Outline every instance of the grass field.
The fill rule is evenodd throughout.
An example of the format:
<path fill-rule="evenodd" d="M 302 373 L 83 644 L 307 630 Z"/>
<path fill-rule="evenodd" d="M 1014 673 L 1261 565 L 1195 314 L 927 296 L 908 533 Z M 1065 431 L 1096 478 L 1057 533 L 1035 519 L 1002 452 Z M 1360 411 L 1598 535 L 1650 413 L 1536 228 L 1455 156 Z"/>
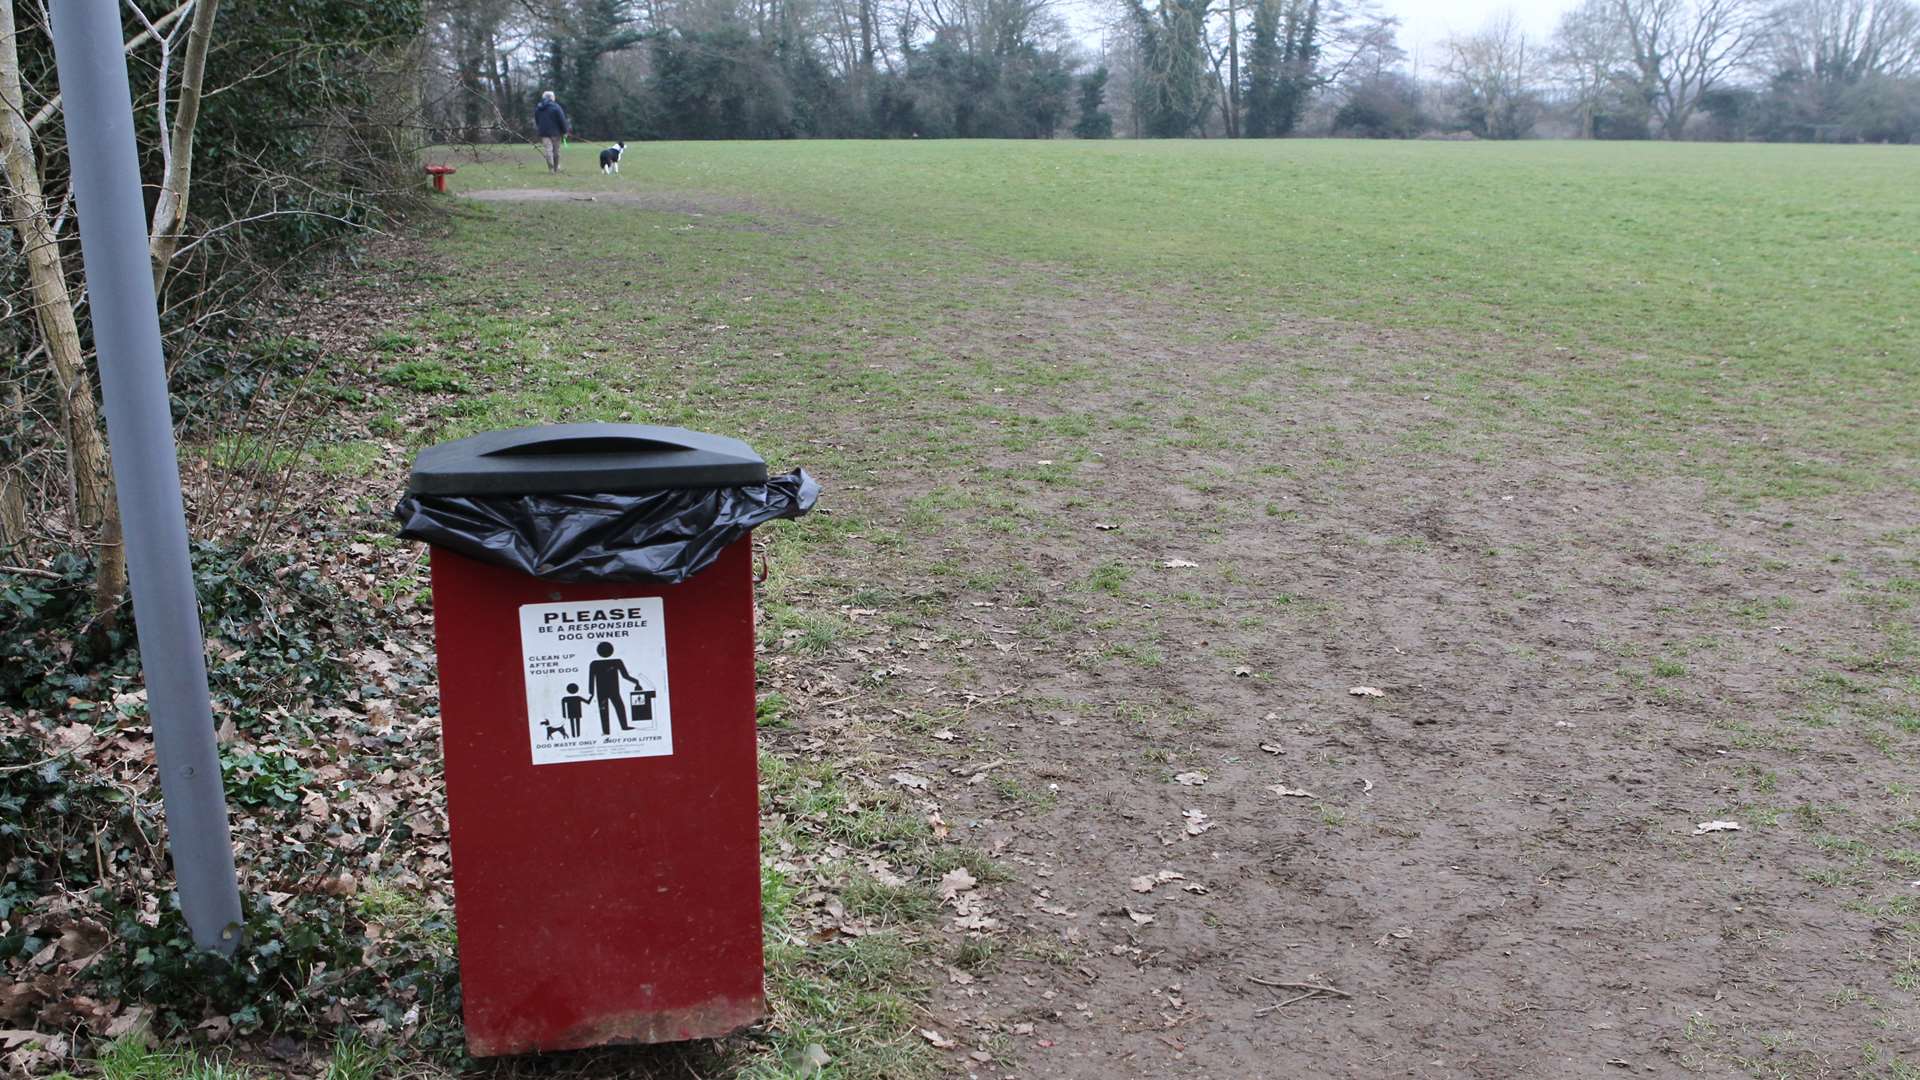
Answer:
<path fill-rule="evenodd" d="M 706 1056 L 592 1054 L 561 1066 L 579 1075 L 809 1075 L 824 1056 L 828 1075 L 1263 1076 L 1920 1075 L 1920 786 L 1912 778 L 1920 734 L 1920 344 L 1920 155 L 1898 148 L 1288 142 L 634 144 L 615 178 L 576 146 L 558 179 L 521 148 L 461 158 L 445 230 L 318 298 L 307 320 L 382 386 L 314 457 L 324 476 L 402 476 L 405 450 L 488 427 L 592 419 L 669 423 L 736 434 L 825 482 L 824 512 L 764 531 L 774 573 L 762 594 L 762 717 L 773 1023 Z"/>
<path fill-rule="evenodd" d="M 1467 337 L 1468 353 L 1433 387 L 1484 413 L 1504 411 L 1509 403 L 1484 401 L 1483 377 L 1498 374 L 1546 417 L 1596 411 L 1640 428 L 1637 448 L 1659 456 L 1686 447 L 1705 471 L 1734 466 L 1726 482 L 1757 494 L 1883 480 L 1879 465 L 1898 462 L 1913 407 L 1914 295 L 1920 295 L 1920 161 L 1906 148 L 1544 143 L 1509 145 L 1281 141 L 1266 143 L 822 143 L 635 146 L 619 184 L 738 197 L 835 222 L 838 233 L 817 258 L 878 274 L 970 280 L 1018 267 L 1039 291 L 1072 285 L 1166 302 L 1232 339 L 1257 337 L 1282 316 L 1321 316 Z M 1489 335 L 1567 354 L 1545 370 L 1522 369 L 1471 353 Z M 1775 445 L 1700 446 L 1687 436 L 1690 422 L 1707 412 Z M 579 150 L 560 189 L 597 192 L 610 186 Z M 526 170 L 471 169 L 460 187 L 526 183 Z"/>

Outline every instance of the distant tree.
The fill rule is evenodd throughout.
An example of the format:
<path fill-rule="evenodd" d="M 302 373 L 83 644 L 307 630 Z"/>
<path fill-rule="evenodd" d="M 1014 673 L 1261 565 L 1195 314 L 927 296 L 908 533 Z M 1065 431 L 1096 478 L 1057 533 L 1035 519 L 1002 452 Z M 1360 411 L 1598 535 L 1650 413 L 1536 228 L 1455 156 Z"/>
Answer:
<path fill-rule="evenodd" d="M 1280 28 L 1282 0 L 1258 0 L 1254 8 L 1246 57 L 1246 85 L 1242 97 L 1246 111 L 1244 130 L 1245 136 L 1258 138 L 1283 133 L 1274 131 L 1281 63 Z"/>
<path fill-rule="evenodd" d="M 1745 141 L 1754 127 L 1755 120 L 1760 111 L 1762 95 L 1750 87 L 1740 86 L 1724 86 L 1701 95 L 1699 111 L 1705 116 L 1703 136 L 1711 141 Z"/>
<path fill-rule="evenodd" d="M 1616 131 L 1635 116 L 1644 138 L 1646 106 L 1634 77 L 1627 71 L 1630 52 L 1613 0 L 1589 0 L 1563 13 L 1552 37 L 1546 59 L 1548 76 L 1559 92 L 1572 115 L 1577 138 L 1605 137 L 1602 131 Z"/>
<path fill-rule="evenodd" d="M 1766 53 L 1772 70 L 1762 111 L 1764 133 L 1777 138 L 1862 138 L 1867 127 L 1886 134 L 1888 120 L 1895 120 L 1894 130 L 1905 126 L 1897 120 L 1904 97 L 1897 89 L 1904 80 L 1920 79 L 1920 10 L 1907 0 L 1791 0 L 1775 9 L 1768 30 Z"/>
<path fill-rule="evenodd" d="M 1395 72 L 1385 71 L 1354 83 L 1348 88 L 1346 99 L 1334 116 L 1332 134 L 1371 138 L 1410 138 L 1418 135 L 1429 126 L 1420 106 L 1419 88 L 1411 78 Z"/>
<path fill-rule="evenodd" d="M 1246 108 L 1245 134 L 1249 137 L 1278 137 L 1292 134 L 1311 96 L 1320 84 L 1317 64 L 1321 47 L 1321 0 L 1260 0 L 1255 8 L 1247 61 L 1247 85 L 1243 98 Z"/>
<path fill-rule="evenodd" d="M 650 85 L 661 112 L 661 133 L 671 138 L 707 139 L 778 138 L 794 136 L 791 92 L 772 48 L 742 24 L 729 18 L 708 30 L 661 33 L 652 39 L 653 78 Z"/>
<path fill-rule="evenodd" d="M 1767 38 L 1767 22 L 1748 0 L 1613 0 L 1614 10 L 1627 45 L 1629 65 L 1639 93 L 1643 95 L 1664 138 L 1679 139 L 1699 106 L 1702 97 L 1746 68 Z"/>
<path fill-rule="evenodd" d="M 519 114 L 524 104 L 519 88 L 514 87 L 503 55 L 512 0 L 428 0 L 423 4 L 433 57 L 441 62 L 434 74 L 444 78 L 448 85 L 443 98 L 437 101 L 447 137 L 464 142 L 476 142 L 498 130 L 509 112 L 514 113 L 515 128 L 526 122 Z"/>
<path fill-rule="evenodd" d="M 1025 138 L 1052 138 L 1058 133 L 1067 116 L 1074 80 L 1065 56 L 1057 51 L 1024 44 L 1002 58 L 998 75 L 999 92 L 994 99 L 998 106 L 997 125 L 1003 135 Z"/>
<path fill-rule="evenodd" d="M 1920 76 L 1920 8 L 1908 0 L 1792 0 L 1776 8 L 1767 26 L 1766 44 L 1775 71 L 1802 71 L 1822 86 L 1847 87 L 1876 76 L 1902 78 Z"/>
<path fill-rule="evenodd" d="M 1851 87 L 1839 102 L 1856 138 L 1869 142 L 1920 143 L 1920 78 L 1897 79 L 1887 76 L 1869 76 Z"/>
<path fill-rule="evenodd" d="M 923 44 L 903 39 L 891 71 L 877 72 L 870 93 L 872 121 L 879 134 L 894 137 L 958 137 L 1051 138 L 1059 132 L 1070 111 L 1074 81 L 1067 56 L 1058 48 L 1042 45 L 1012 19 L 995 26 L 991 21 L 973 26 L 945 25 Z"/>
<path fill-rule="evenodd" d="M 1143 133 L 1151 137 L 1183 137 L 1201 132 L 1212 102 L 1206 90 L 1205 21 L 1209 0 L 1160 0 L 1151 12 L 1141 0 L 1129 0 L 1129 10 L 1140 54 L 1137 72 L 1136 101 Z"/>
<path fill-rule="evenodd" d="M 1461 125 L 1479 137 L 1495 139 L 1520 139 L 1530 134 L 1538 117 L 1539 101 L 1535 85 L 1538 58 L 1512 11 L 1493 19 L 1477 33 L 1447 40 L 1446 46 L 1448 57 L 1444 71 L 1450 81 Z"/>
<path fill-rule="evenodd" d="M 1325 6 L 1319 28 L 1317 83 L 1324 87 L 1369 80 L 1385 74 L 1408 58 L 1397 42 L 1399 19 L 1372 9 L 1368 0 L 1343 0 Z"/>
<path fill-rule="evenodd" d="M 1103 65 L 1080 79 L 1079 119 L 1074 126 L 1073 133 L 1076 138 L 1087 139 L 1097 139 L 1110 138 L 1113 133 L 1113 117 L 1104 110 L 1105 89 L 1110 73 Z"/>
<path fill-rule="evenodd" d="M 543 37 L 545 86 L 528 88 L 530 93 L 543 89 L 553 90 L 568 111 L 577 131 L 611 134 L 623 127 L 616 98 L 601 81 L 602 60 L 606 55 L 638 45 L 647 37 L 647 28 L 631 0 L 549 0 L 549 6 L 539 15 L 538 28 Z M 531 100 L 523 108 L 531 110 Z"/>

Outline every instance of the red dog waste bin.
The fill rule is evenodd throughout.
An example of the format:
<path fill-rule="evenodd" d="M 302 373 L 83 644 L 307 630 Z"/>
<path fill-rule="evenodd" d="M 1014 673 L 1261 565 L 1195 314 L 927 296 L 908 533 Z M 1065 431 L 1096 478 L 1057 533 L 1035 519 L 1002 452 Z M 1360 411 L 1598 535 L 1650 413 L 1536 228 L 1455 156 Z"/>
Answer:
<path fill-rule="evenodd" d="M 624 425 L 567 425 L 480 435 L 422 451 L 400 511 L 405 535 L 429 540 L 463 1007 L 468 1048 L 476 1056 L 721 1036 L 764 1017 L 755 722 L 751 524 L 796 512 L 791 504 L 745 517 L 714 506 L 769 490 L 765 462 L 739 441 L 675 429 Z M 636 551 L 658 579 L 704 565 L 677 583 L 630 580 Z M 734 529 L 714 528 L 713 512 Z"/>

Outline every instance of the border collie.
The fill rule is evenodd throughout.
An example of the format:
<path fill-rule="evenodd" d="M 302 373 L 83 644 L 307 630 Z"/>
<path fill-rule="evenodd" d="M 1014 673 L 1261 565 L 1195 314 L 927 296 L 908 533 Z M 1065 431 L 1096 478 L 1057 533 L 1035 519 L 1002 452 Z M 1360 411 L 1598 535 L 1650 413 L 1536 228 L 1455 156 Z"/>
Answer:
<path fill-rule="evenodd" d="M 615 174 L 619 172 L 621 158 L 625 148 L 625 144 L 622 140 L 613 146 L 603 149 L 599 155 L 599 164 L 604 174 Z"/>

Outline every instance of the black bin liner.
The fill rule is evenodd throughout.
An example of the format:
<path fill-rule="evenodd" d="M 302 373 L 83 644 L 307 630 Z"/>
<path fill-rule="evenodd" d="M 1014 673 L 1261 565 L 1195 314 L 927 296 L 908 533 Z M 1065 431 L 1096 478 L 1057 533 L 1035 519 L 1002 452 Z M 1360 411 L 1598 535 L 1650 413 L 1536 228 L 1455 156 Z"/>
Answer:
<path fill-rule="evenodd" d="M 422 541 L 485 562 L 557 582 L 682 582 L 710 565 L 726 547 L 764 522 L 806 514 L 816 504 L 820 485 L 802 469 L 768 478 L 763 460 L 736 440 L 677 429 L 636 425 L 582 424 L 494 432 L 427 449 L 416 460 L 409 492 L 394 509 L 402 537 Z"/>

